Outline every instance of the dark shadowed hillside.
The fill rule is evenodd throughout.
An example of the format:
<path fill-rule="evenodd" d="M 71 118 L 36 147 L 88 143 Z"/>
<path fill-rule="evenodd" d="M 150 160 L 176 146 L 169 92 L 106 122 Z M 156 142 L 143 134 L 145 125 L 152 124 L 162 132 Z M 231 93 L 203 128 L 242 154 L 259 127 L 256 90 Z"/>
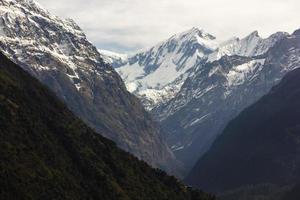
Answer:
<path fill-rule="evenodd" d="M 111 200 L 120 199 L 213 199 L 204 193 L 187 188 L 176 179 L 167 175 L 162 171 L 152 169 L 145 163 L 117 148 L 114 143 L 97 134 L 69 111 L 64 104 L 60 101 L 45 87 L 1 54 L 0 59 L 0 186 L 0 199 L 107 199 Z"/>
<path fill-rule="evenodd" d="M 295 186 L 294 186 L 292 190 L 286 193 L 282 199 L 283 200 L 299 200 L 300 198 L 300 184 L 299 184 Z"/>
<path fill-rule="evenodd" d="M 197 164 L 187 178 L 187 182 L 195 186 L 200 187 L 208 191 L 221 192 L 249 185 L 255 185 L 265 183 L 269 183 L 281 186 L 284 185 L 293 185 L 299 182 L 300 178 L 300 84 L 300 69 L 296 69 L 285 76 L 279 85 L 273 88 L 269 93 L 256 103 L 246 109 L 225 128 L 222 135 L 216 140 L 211 149 Z"/>
<path fill-rule="evenodd" d="M 68 107 L 71 111 L 82 119 L 103 136 L 112 140 L 121 148 L 133 154 L 137 157 L 145 161 L 152 166 L 163 169 L 171 173 L 180 175 L 180 163 L 177 162 L 173 154 L 165 142 L 157 125 L 143 107 L 139 100 L 128 92 L 122 80 L 112 67 L 104 62 L 97 49 L 94 45 L 90 43 L 82 29 L 72 20 L 66 20 L 58 18 L 50 13 L 33 0 L 20 0 L 16 1 L 6 0 L 0 0 L 0 25 L 1 29 L 0 34 L 0 50 L 12 60 L 51 89 Z"/>

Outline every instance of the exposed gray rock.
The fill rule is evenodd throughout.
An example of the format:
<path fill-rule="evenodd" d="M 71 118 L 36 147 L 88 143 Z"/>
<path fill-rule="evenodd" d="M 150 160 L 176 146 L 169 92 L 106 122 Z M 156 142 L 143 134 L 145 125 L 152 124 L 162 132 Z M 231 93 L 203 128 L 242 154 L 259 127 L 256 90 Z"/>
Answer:
<path fill-rule="evenodd" d="M 54 91 L 58 97 L 65 101 L 69 108 L 92 127 L 104 136 L 113 140 L 122 148 L 134 154 L 139 158 L 144 160 L 153 166 L 165 169 L 169 172 L 175 173 L 178 165 L 172 153 L 162 138 L 161 133 L 149 115 L 144 109 L 137 98 L 130 94 L 126 89 L 122 80 L 112 67 L 104 62 L 97 50 L 87 39 L 85 35 L 79 27 L 71 20 L 62 20 L 57 17 L 52 15 L 33 1 L 29 0 L 18 0 L 14 1 L 4 0 L 0 0 L 0 49 L 10 58 L 32 74 Z"/>
<path fill-rule="evenodd" d="M 166 131 L 169 145 L 180 160 L 184 162 L 189 169 L 209 148 L 215 139 L 221 132 L 228 122 L 239 114 L 243 109 L 252 104 L 264 95 L 276 84 L 277 84 L 286 73 L 300 66 L 300 41 L 296 34 L 290 36 L 287 35 L 279 40 L 268 51 L 262 55 L 254 57 L 228 56 L 223 56 L 220 60 L 208 63 L 198 68 L 194 75 L 187 79 L 176 97 L 153 111 L 153 112 L 161 122 L 164 130 Z"/>

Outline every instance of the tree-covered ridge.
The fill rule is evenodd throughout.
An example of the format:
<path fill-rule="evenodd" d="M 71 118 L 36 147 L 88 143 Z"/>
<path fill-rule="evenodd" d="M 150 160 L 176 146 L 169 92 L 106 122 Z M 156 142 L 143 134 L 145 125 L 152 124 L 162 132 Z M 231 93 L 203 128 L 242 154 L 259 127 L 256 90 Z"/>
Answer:
<path fill-rule="evenodd" d="M 168 175 L 161 170 L 153 169 L 143 162 L 116 147 L 114 143 L 97 134 L 69 111 L 63 103 L 56 98 L 54 94 L 24 71 L 1 54 L 0 59 L 0 181 L 1 188 L 0 193 L 0 199 L 107 199 L 111 200 L 118 199 L 198 199 L 209 200 L 214 198 L 202 192 L 186 187 L 175 178 Z"/>
<path fill-rule="evenodd" d="M 300 159 L 299 155 L 300 151 L 300 69 L 298 68 L 287 74 L 277 86 L 273 87 L 271 91 L 257 102 L 240 113 L 239 116 L 230 122 L 205 156 L 201 158 L 188 177 L 187 182 L 208 191 L 222 193 L 222 192 L 251 185 L 256 186 L 260 184 L 271 184 L 279 186 L 293 186 L 300 182 Z M 290 194 L 295 196 L 295 192 Z"/>

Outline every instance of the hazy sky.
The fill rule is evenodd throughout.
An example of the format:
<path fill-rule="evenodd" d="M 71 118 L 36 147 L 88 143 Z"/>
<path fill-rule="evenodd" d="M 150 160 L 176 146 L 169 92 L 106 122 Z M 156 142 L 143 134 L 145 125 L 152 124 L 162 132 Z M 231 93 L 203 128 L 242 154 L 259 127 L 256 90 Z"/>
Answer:
<path fill-rule="evenodd" d="M 233 36 L 237 36 L 242 37 L 255 30 L 258 30 L 260 35 L 265 37 L 277 31 L 286 31 L 291 33 L 296 29 L 300 28 L 300 0 L 61 0 L 57 1 L 47 0 L 36 0 L 42 5 L 56 15 L 61 17 L 74 19 L 86 33 L 88 37 L 94 44 L 100 48 L 121 52 L 132 51 L 150 46 L 171 36 L 176 33 L 184 31 L 193 27 L 201 28 L 214 35 L 220 40 L 224 40 Z"/>

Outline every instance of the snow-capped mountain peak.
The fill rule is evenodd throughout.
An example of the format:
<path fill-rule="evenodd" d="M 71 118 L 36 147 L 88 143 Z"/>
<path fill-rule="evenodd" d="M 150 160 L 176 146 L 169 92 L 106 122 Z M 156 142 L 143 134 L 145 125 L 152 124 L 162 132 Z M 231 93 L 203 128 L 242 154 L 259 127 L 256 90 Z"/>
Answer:
<path fill-rule="evenodd" d="M 34 12 L 43 16 L 49 16 L 50 14 L 48 10 L 47 10 L 37 2 L 34 0 L 1 0 L 0 3 L 0 5 L 8 6 L 10 8 L 5 10 L 8 12 L 13 12 L 17 10 L 13 9 L 17 7 L 21 8 L 22 6 L 24 12 Z M 15 14 L 21 14 L 21 12 L 17 13 L 16 11 Z M 56 17 L 54 16 L 52 15 L 52 17 Z"/>
<path fill-rule="evenodd" d="M 256 30 L 252 32 L 247 36 L 245 37 L 247 38 L 262 38 L 259 36 L 259 32 Z"/>
<path fill-rule="evenodd" d="M 190 166 L 209 149 L 211 144 L 228 122 L 245 108 L 255 102 L 270 90 L 288 72 L 300 66 L 300 36 L 299 31 L 291 35 L 281 32 L 276 33 L 267 38 L 261 38 L 256 31 L 242 39 L 235 38 L 221 44 L 217 51 L 212 54 L 221 56 L 221 59 L 214 60 L 213 62 L 207 62 L 187 79 L 174 98 L 152 110 L 152 112 L 161 123 L 170 146 L 180 160 Z"/>
<path fill-rule="evenodd" d="M 197 28 L 198 27 L 194 27 L 192 28 L 191 29 L 184 32 L 178 35 L 189 35 L 187 34 L 194 36 L 192 35 L 197 35 L 203 38 L 211 40 L 215 40 L 217 38 L 207 32 L 203 29 Z"/>
<path fill-rule="evenodd" d="M 213 50 L 217 49 L 218 45 L 217 41 L 216 43 L 216 38 L 212 35 L 206 32 L 202 29 L 197 28 L 193 27 L 193 28 L 189 30 L 179 34 L 174 35 L 170 40 L 189 41 L 195 41 L 205 48 L 212 50 Z"/>
<path fill-rule="evenodd" d="M 278 32 L 272 35 L 267 38 L 261 38 L 259 35 L 258 31 L 254 31 L 247 36 L 241 39 L 236 37 L 233 38 L 220 44 L 217 50 L 208 56 L 208 62 L 212 62 L 216 60 L 219 60 L 222 56 L 227 55 L 229 56 L 234 55 L 244 56 L 251 57 L 262 55 L 266 53 L 269 49 L 275 45 L 275 43 L 284 37 L 288 35 L 288 33 L 282 32 Z"/>
<path fill-rule="evenodd" d="M 128 90 L 136 94 L 136 95 L 146 97 L 146 106 L 149 110 L 155 105 L 167 100 L 173 97 L 188 76 L 189 76 L 187 72 L 197 64 L 207 59 L 207 56 L 217 49 L 218 45 L 215 37 L 201 29 L 193 28 L 184 32 L 174 35 L 168 39 L 144 51 L 140 51 L 136 54 L 128 57 L 125 61 L 117 63 L 113 62 L 113 64 L 126 83 Z M 108 56 L 110 55 L 105 52 L 101 52 Z"/>
<path fill-rule="evenodd" d="M 181 87 L 183 83 L 188 77 L 192 75 L 195 70 L 207 62 L 212 62 L 218 60 L 225 55 L 230 56 L 234 55 L 250 57 L 260 56 L 264 54 L 279 40 L 286 36 L 288 33 L 279 32 L 274 34 L 267 38 L 260 38 L 258 31 L 254 31 L 242 39 L 235 37 L 223 42 L 218 42 L 214 36 L 201 29 L 195 27 L 181 33 L 174 35 L 168 39 L 146 50 L 139 51 L 135 55 L 125 58 L 121 56 L 116 56 L 109 52 L 102 52 L 107 58 L 107 62 L 111 62 L 126 83 L 128 90 L 141 98 L 147 109 L 151 109 L 168 100 L 174 97 Z"/>

